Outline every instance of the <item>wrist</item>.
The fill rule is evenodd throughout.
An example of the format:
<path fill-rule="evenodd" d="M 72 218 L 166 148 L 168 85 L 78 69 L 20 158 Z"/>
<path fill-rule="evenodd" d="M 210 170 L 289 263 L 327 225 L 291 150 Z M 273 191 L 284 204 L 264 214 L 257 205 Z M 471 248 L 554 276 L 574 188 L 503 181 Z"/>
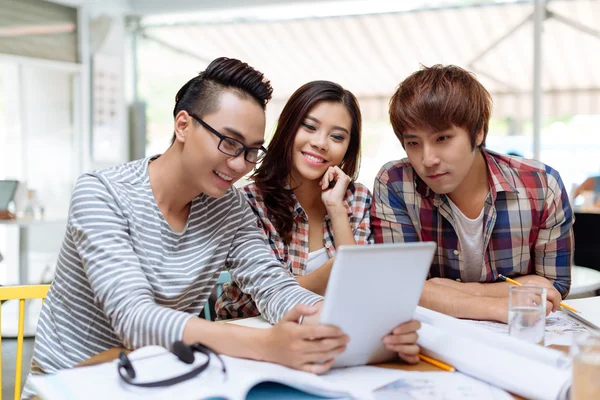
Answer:
<path fill-rule="evenodd" d="M 491 317 L 490 319 L 506 323 L 508 322 L 508 311 L 507 298 L 504 299 L 500 298 L 488 298 L 491 303 L 490 308 L 492 311 Z"/>
<path fill-rule="evenodd" d="M 251 358 L 259 361 L 263 361 L 272 362 L 272 360 L 269 352 L 271 343 L 269 337 L 270 329 L 256 329 L 257 332 L 254 332 L 254 335 L 248 336 L 247 347 L 251 353 Z"/>
<path fill-rule="evenodd" d="M 341 215 L 347 215 L 347 210 L 344 203 L 342 202 L 337 202 L 335 203 L 325 204 L 328 213 L 330 217 Z"/>

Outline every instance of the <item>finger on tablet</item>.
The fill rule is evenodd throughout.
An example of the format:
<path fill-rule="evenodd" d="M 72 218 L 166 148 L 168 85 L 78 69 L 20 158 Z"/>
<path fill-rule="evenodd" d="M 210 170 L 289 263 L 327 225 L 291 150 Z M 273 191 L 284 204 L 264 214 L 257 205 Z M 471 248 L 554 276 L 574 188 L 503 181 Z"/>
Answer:
<path fill-rule="evenodd" d="M 393 329 L 392 333 L 396 335 L 406 333 L 417 331 L 419 328 L 420 330 L 421 325 L 420 321 L 416 320 L 412 320 L 410 321 L 409 321 L 399 325 Z"/>

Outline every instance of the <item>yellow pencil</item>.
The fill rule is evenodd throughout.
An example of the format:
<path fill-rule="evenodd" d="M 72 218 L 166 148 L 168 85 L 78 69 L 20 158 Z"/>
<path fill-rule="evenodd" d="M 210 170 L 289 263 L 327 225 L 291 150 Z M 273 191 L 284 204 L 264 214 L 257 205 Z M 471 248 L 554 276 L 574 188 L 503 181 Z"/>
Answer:
<path fill-rule="evenodd" d="M 449 365 L 437 360 L 431 358 L 422 354 L 418 354 L 418 356 L 421 360 L 448 372 L 455 372 L 456 370 L 455 368 Z"/>
<path fill-rule="evenodd" d="M 508 282 L 518 286 L 523 286 L 519 282 L 512 279 L 499 274 L 499 277 L 504 280 Z M 576 309 L 562 302 L 560 304 L 561 306 L 570 310 L 574 312 L 579 312 Z"/>

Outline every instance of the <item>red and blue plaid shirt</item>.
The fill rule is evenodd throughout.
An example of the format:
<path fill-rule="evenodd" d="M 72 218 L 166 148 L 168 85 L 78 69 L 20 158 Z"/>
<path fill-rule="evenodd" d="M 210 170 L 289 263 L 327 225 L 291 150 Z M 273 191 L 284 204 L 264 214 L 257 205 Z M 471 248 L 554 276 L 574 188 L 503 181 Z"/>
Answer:
<path fill-rule="evenodd" d="M 573 216 L 567 193 L 558 172 L 540 162 L 497 154 L 484 149 L 483 154 L 487 164 L 490 192 L 484 204 L 483 228 L 484 244 L 484 262 L 482 266 L 481 282 L 496 282 L 499 274 L 512 277 L 533 274 L 543 276 L 551 281 L 564 298 L 570 289 L 573 260 L 574 239 L 572 226 Z M 438 243 L 429 276 L 461 280 L 466 276 L 465 265 L 455 227 L 455 219 L 446 195 L 436 194 L 419 178 L 408 159 L 386 163 L 375 178 L 372 213 L 372 227 L 376 243 L 431 241 Z"/>
<path fill-rule="evenodd" d="M 273 253 L 280 261 L 282 268 L 286 268 L 291 276 L 305 276 L 309 253 L 309 244 L 308 239 L 309 231 L 308 218 L 305 211 L 294 196 L 295 206 L 292 212 L 295 224 L 295 228 L 292 233 L 292 241 L 286 245 L 271 220 L 271 214 L 265 204 L 262 196 L 255 184 L 249 184 L 243 188 L 250 206 L 257 216 L 257 223 L 262 228 L 265 239 L 270 246 Z M 348 215 L 350 225 L 356 244 L 369 244 L 373 243 L 370 224 L 370 211 L 372 199 L 370 191 L 364 185 L 355 182 L 349 185 L 344 200 Z M 223 292 L 215 306 L 218 318 L 223 319 L 256 316 L 260 314 L 251 297 L 243 293 L 235 283 L 231 282 L 223 285 Z M 322 224 L 323 238 L 323 244 L 329 258 L 335 257 L 336 252 L 332 226 L 330 216 L 326 214 Z"/>

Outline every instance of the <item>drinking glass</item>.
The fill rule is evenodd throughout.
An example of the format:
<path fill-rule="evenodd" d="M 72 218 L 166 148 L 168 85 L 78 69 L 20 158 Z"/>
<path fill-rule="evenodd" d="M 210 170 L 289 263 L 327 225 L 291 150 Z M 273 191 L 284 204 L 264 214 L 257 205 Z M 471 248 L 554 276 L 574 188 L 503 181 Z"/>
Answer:
<path fill-rule="evenodd" d="M 572 345 L 570 349 L 570 353 L 573 358 L 573 382 L 571 390 L 571 400 L 575 400 L 600 399 L 600 332 L 594 333 L 586 333 L 575 337 Z"/>
<path fill-rule="evenodd" d="M 509 289 L 508 306 L 508 315 L 509 335 L 515 337 L 537 344 L 544 345 L 546 306 L 546 288 L 534 286 L 511 286 Z"/>

